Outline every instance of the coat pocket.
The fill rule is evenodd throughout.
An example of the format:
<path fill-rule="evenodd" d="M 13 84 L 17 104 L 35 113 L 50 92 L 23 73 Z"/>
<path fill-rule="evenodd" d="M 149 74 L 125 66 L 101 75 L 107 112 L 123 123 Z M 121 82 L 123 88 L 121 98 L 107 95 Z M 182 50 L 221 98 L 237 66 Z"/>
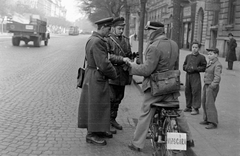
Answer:
<path fill-rule="evenodd" d="M 95 73 L 96 78 L 97 82 L 106 82 L 107 81 L 106 76 L 104 76 L 101 72 L 97 70 Z"/>

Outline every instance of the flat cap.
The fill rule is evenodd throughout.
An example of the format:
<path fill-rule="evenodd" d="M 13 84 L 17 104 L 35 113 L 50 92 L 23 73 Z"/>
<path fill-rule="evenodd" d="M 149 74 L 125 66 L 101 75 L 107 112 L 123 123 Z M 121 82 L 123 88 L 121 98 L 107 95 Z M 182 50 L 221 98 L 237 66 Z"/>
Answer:
<path fill-rule="evenodd" d="M 213 47 L 205 50 L 210 51 L 211 51 L 217 54 L 219 54 L 219 50 L 220 49 L 216 48 Z"/>
<path fill-rule="evenodd" d="M 164 24 L 160 23 L 161 22 L 156 22 L 148 21 L 145 27 L 145 30 L 150 30 L 148 29 L 156 30 L 161 28 L 164 27 Z"/>
<path fill-rule="evenodd" d="M 112 24 L 113 18 L 111 17 L 107 18 L 106 18 L 96 21 L 95 24 L 98 24 L 96 25 L 101 26 L 110 27 Z"/>
<path fill-rule="evenodd" d="M 112 23 L 113 23 L 113 26 L 124 26 L 125 24 L 124 20 L 125 21 L 124 17 L 118 17 L 114 19 Z"/>

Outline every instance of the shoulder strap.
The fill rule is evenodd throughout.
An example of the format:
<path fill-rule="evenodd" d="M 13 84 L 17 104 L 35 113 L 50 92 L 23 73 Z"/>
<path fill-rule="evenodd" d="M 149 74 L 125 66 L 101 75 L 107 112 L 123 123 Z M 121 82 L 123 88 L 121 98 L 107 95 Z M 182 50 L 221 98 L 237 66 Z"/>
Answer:
<path fill-rule="evenodd" d="M 118 46 L 121 51 L 121 52 L 125 53 L 124 52 L 122 48 L 112 36 L 109 36 L 112 41 Z"/>
<path fill-rule="evenodd" d="M 86 55 L 85 57 L 83 67 L 84 68 L 85 68 L 86 60 Z"/>

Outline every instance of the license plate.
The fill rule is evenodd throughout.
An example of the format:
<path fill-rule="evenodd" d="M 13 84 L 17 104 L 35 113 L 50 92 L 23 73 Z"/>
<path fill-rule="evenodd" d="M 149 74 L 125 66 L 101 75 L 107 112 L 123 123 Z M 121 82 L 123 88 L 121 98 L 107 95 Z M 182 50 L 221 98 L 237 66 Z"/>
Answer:
<path fill-rule="evenodd" d="M 167 149 L 172 150 L 186 150 L 187 139 L 186 138 L 186 133 L 167 133 Z"/>
<path fill-rule="evenodd" d="M 26 25 L 25 28 L 29 30 L 32 30 L 33 29 L 33 25 Z"/>

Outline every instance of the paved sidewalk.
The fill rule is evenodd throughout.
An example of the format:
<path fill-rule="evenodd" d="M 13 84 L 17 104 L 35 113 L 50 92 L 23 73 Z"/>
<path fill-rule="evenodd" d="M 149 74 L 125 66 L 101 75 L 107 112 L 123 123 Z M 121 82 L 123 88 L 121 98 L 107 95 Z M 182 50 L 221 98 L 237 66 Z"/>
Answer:
<path fill-rule="evenodd" d="M 216 102 L 218 113 L 219 121 L 219 125 L 217 129 L 211 130 L 207 130 L 201 125 L 199 123 L 202 119 L 202 108 L 200 108 L 200 114 L 195 116 L 185 113 L 192 133 L 194 138 L 195 143 L 195 147 L 192 148 L 196 156 L 240 156 L 240 149 L 239 151 L 240 143 L 240 138 L 239 131 L 240 127 L 239 118 L 240 120 L 239 112 L 240 108 L 239 107 L 240 100 L 239 96 L 240 86 L 239 80 L 240 76 L 240 62 L 238 61 L 234 62 L 234 66 L 232 71 L 226 70 L 227 66 L 227 62 L 225 62 L 225 58 L 218 57 L 221 63 L 222 63 L 223 67 L 222 79 L 220 85 L 220 90 L 218 94 Z M 181 49 L 180 52 L 180 62 L 179 62 L 181 73 L 181 82 L 185 84 L 185 73 L 182 69 L 182 65 L 186 55 L 190 53 L 190 51 Z M 180 108 L 184 109 L 186 105 L 185 103 L 184 86 L 183 84 L 181 91 L 180 90 L 181 96 L 179 97 L 180 103 Z M 144 77 L 137 76 L 133 76 L 133 80 L 138 87 L 141 92 L 141 83 Z M 202 81 L 204 73 L 201 73 Z M 138 47 L 132 47 L 135 49 Z"/>

